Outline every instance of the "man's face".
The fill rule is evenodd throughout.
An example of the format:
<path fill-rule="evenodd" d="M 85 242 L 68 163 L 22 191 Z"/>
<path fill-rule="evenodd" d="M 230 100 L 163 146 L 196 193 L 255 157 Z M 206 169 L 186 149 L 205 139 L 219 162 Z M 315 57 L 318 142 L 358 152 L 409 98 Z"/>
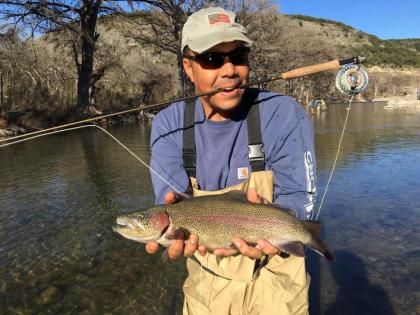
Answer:
<path fill-rule="evenodd" d="M 209 96 L 202 97 L 204 107 L 207 107 L 207 110 L 212 110 L 216 112 L 225 112 L 237 107 L 245 90 L 236 88 L 238 85 L 248 83 L 249 73 L 249 67 L 248 63 L 238 65 L 234 65 L 229 58 L 225 58 L 224 64 L 219 68 L 207 68 L 203 66 L 198 62 L 184 58 L 183 61 L 184 68 L 191 81 L 194 82 L 196 93 L 208 92 L 220 88 L 233 88 L 232 90 L 220 92 Z M 218 44 L 207 51 L 209 52 L 230 52 L 241 46 L 242 42 L 229 42 Z M 198 55 L 190 50 L 187 54 L 191 56 Z"/>

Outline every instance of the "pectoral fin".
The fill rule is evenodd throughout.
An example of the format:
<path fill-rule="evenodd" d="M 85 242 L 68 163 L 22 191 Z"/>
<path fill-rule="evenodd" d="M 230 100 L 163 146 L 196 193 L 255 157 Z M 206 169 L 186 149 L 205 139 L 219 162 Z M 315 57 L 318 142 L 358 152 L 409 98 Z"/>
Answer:
<path fill-rule="evenodd" d="M 304 248 L 303 244 L 300 242 L 290 242 L 286 243 L 278 244 L 277 247 L 282 251 L 291 255 L 299 257 L 305 257 Z"/>

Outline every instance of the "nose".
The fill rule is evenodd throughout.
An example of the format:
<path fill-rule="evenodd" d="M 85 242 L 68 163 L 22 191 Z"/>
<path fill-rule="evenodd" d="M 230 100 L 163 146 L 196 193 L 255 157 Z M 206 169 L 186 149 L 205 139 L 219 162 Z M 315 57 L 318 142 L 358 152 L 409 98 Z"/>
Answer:
<path fill-rule="evenodd" d="M 228 56 L 226 56 L 224 60 L 224 63 L 221 69 L 220 70 L 220 75 L 223 77 L 231 77 L 235 75 L 235 67 L 233 63 L 230 60 Z"/>

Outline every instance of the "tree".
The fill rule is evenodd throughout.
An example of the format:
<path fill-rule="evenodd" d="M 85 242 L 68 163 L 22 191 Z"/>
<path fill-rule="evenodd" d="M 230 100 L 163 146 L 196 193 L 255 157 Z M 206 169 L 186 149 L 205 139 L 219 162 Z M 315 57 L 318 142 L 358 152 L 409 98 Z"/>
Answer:
<path fill-rule="evenodd" d="M 248 0 L 244 1 L 232 0 L 163 0 L 156 3 L 150 3 L 145 7 L 143 11 L 137 12 L 129 21 L 133 27 L 126 27 L 124 35 L 142 44 L 142 45 L 155 47 L 159 51 L 165 51 L 176 56 L 178 69 L 178 77 L 180 94 L 184 95 L 186 90 L 185 79 L 182 63 L 183 56 L 180 50 L 182 28 L 188 16 L 202 8 L 212 6 L 220 6 L 233 11 L 237 12 L 238 19 L 248 30 L 250 37 L 257 43 L 261 42 L 261 36 L 267 37 L 263 35 L 273 33 L 265 31 L 270 28 L 270 22 L 277 18 L 277 8 L 270 1 L 260 0 Z M 268 61 L 260 46 L 256 45 L 254 49 L 252 64 L 256 70 L 254 76 L 262 78 L 257 69 L 260 69 L 262 64 L 266 65 Z"/>
<path fill-rule="evenodd" d="M 124 33 L 125 36 L 132 39 L 140 44 L 153 47 L 159 51 L 165 51 L 176 56 L 178 71 L 178 78 L 180 94 L 184 96 L 185 88 L 185 76 L 182 64 L 182 53 L 180 50 L 182 28 L 189 15 L 206 6 L 217 5 L 220 1 L 198 0 L 162 0 L 154 3 L 150 2 L 145 6 L 143 11 L 136 12 L 129 21 L 132 27 L 127 27 Z"/>
<path fill-rule="evenodd" d="M 30 36 L 37 36 L 41 34 L 57 31 L 66 31 L 74 35 L 73 46 L 74 60 L 77 71 L 77 103 L 76 107 L 78 114 L 84 114 L 91 104 L 92 94 L 94 90 L 94 84 L 103 76 L 105 68 L 100 66 L 95 72 L 94 68 L 96 45 L 99 35 L 96 30 L 97 20 L 99 16 L 115 14 L 124 14 L 128 10 L 132 10 L 135 5 L 146 1 L 116 1 L 94 0 L 37 0 L 33 1 L 27 0 L 2 0 L 0 4 L 0 18 L 4 21 L 6 26 L 19 26 L 26 30 Z M 147 2 L 153 3 L 156 1 L 149 1 Z"/>

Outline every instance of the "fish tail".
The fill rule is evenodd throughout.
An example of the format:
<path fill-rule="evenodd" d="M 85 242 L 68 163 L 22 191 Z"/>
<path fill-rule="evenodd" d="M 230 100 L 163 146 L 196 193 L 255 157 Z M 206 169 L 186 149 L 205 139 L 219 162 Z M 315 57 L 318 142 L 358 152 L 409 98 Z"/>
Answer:
<path fill-rule="evenodd" d="M 335 259 L 334 255 L 329 251 L 324 243 L 318 238 L 314 236 L 313 236 L 309 244 L 307 244 L 307 246 L 318 253 L 322 256 L 326 258 L 327 260 L 332 261 Z"/>
<path fill-rule="evenodd" d="M 331 261 L 335 260 L 334 259 L 334 255 L 329 251 L 324 243 L 320 240 L 320 236 L 321 224 L 317 221 L 302 221 L 303 224 L 307 230 L 311 233 L 312 237 L 310 243 L 306 245 L 327 259 Z"/>

